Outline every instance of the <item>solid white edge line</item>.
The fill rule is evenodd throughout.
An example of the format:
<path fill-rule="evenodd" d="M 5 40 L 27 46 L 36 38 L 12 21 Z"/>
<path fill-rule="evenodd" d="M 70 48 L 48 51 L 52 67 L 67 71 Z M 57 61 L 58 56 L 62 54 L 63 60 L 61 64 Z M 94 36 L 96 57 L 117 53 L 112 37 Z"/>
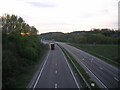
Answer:
<path fill-rule="evenodd" d="M 77 81 L 75 77 L 69 64 L 63 52 L 61 51 L 63 55 L 68 66 L 74 79 L 76 84 L 78 88 L 80 88 Z"/>
<path fill-rule="evenodd" d="M 106 86 L 102 83 L 102 82 L 91 70 L 87 68 L 87 66 L 82 63 L 75 55 L 71 52 L 73 56 L 77 58 L 86 69 L 90 72 L 91 72 L 91 73 L 102 85 L 106 88 L 108 87 Z"/>
<path fill-rule="evenodd" d="M 45 65 L 48 59 L 49 53 L 51 52 L 49 52 L 46 59 L 40 72 L 34 85 L 33 90 L 35 88 L 41 75 Z"/>

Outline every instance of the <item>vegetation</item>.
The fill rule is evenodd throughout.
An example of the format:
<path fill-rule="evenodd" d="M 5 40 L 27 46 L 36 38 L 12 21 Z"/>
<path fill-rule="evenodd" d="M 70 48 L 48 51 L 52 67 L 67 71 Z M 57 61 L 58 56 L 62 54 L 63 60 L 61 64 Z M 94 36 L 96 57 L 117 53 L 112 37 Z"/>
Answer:
<path fill-rule="evenodd" d="M 13 15 L 10 16 L 9 14 L 5 14 L 5 15 L 1 17 L 2 31 L 4 33 L 9 34 L 13 32 L 21 34 L 19 33 L 30 33 L 30 35 L 37 35 L 37 31 L 38 32 L 36 28 L 33 26 L 29 26 L 29 24 L 25 23 L 25 21 L 20 17 Z"/>
<path fill-rule="evenodd" d="M 57 41 L 66 42 L 67 41 L 67 37 L 66 39 L 67 35 L 61 32 L 50 32 L 48 33 L 44 33 L 40 35 L 43 39 L 52 40 L 53 40 L 53 39 Z"/>
<path fill-rule="evenodd" d="M 118 66 L 120 63 L 119 59 L 120 57 L 118 55 L 118 45 L 105 45 L 107 44 L 103 45 L 104 44 L 100 45 L 102 44 L 95 45 L 87 44 L 78 44 L 72 43 L 69 45 L 71 45 L 86 52 L 91 54 L 97 57 L 102 59 L 103 60 L 104 60 L 109 63 L 113 65 Z"/>
<path fill-rule="evenodd" d="M 57 41 L 64 41 L 74 43 L 76 43 L 81 44 L 79 43 L 86 44 L 120 44 L 118 41 L 119 39 L 120 41 L 120 31 L 116 30 L 104 29 L 94 29 L 90 31 L 77 31 L 69 33 L 53 32 L 41 34 L 41 38 L 42 37 L 46 39 L 50 39 L 49 40 L 53 39 Z"/>
<path fill-rule="evenodd" d="M 120 42 L 119 43 L 120 39 L 120 31 L 118 30 L 102 29 L 94 29 L 90 31 L 77 31 L 69 33 L 54 32 L 41 34 L 41 38 L 42 36 L 45 40 L 46 39 L 50 40 L 53 39 L 57 41 L 72 43 L 72 44 L 69 45 L 73 45 L 80 49 L 81 49 L 100 58 L 112 64 L 115 64 L 109 61 L 111 60 L 107 60 L 110 59 L 115 62 L 119 63 L 120 58 L 118 55 L 119 48 Z M 106 59 L 107 58 L 109 59 Z"/>
<path fill-rule="evenodd" d="M 25 21 L 20 17 L 14 16 L 16 15 L 11 15 L 5 14 L 5 15 L 1 17 L 2 21 L 2 56 L 3 72 L 2 87 L 5 88 L 16 88 L 18 87 L 25 86 L 23 87 L 24 89 L 26 84 L 27 84 L 30 78 L 25 79 L 24 76 L 25 75 L 31 72 L 30 70 L 32 70 L 42 57 L 47 49 L 47 46 L 40 43 L 40 39 L 38 35 L 37 37 L 37 30 L 33 25 L 32 27 L 25 23 Z M 20 33 L 30 33 L 27 35 L 23 35 Z M 21 85 L 22 86 L 19 86 L 21 80 L 23 81 Z M 28 77 L 30 77 L 29 75 Z"/>

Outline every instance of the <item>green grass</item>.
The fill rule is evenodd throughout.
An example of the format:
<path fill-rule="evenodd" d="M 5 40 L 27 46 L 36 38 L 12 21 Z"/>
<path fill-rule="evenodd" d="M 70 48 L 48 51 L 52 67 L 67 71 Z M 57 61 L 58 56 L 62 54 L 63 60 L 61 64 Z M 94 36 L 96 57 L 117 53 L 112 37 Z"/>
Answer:
<path fill-rule="evenodd" d="M 120 63 L 119 58 L 120 60 L 120 57 L 118 55 L 118 45 L 98 45 L 84 44 L 72 44 L 74 43 L 70 44 L 71 45 L 86 52 L 91 54 L 109 63 L 115 66 L 118 66 Z"/>
<path fill-rule="evenodd" d="M 26 88 L 28 84 L 37 70 L 38 70 L 39 67 L 42 63 L 48 51 L 49 50 L 45 50 L 43 53 L 43 54 L 40 58 L 39 56 L 39 60 L 34 63 L 34 64 L 29 67 L 29 71 L 28 71 L 25 73 L 17 77 L 17 79 L 15 79 L 19 82 L 16 82 L 16 87 L 19 88 Z"/>
<path fill-rule="evenodd" d="M 75 69 L 77 68 L 79 71 L 76 70 L 79 75 L 79 72 L 81 73 L 84 79 L 87 81 L 88 84 L 89 84 L 90 88 L 97 88 L 97 89 L 100 89 L 96 83 L 90 80 L 90 77 L 82 67 L 73 57 L 66 49 L 59 45 L 58 45 L 62 50 L 66 56 L 68 61 L 69 60 L 70 63 Z M 83 88 L 88 88 L 88 86 L 86 85 L 86 83 L 84 82 L 84 80 L 82 80 L 82 78 L 80 78 L 81 76 L 79 77 L 80 79 L 81 84 L 82 84 Z M 94 87 L 91 87 L 91 83 L 94 83 L 95 85 Z M 77 67 L 75 68 L 75 66 Z M 75 64 L 73 65 L 73 64 Z M 74 66 L 75 65 L 75 66 Z"/>

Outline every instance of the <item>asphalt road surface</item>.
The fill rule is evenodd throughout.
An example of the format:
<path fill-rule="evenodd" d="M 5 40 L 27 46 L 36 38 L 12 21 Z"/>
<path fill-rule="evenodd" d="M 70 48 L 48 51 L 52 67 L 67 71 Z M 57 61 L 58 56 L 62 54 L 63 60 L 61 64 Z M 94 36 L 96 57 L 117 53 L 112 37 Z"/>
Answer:
<path fill-rule="evenodd" d="M 92 80 L 93 80 L 102 88 L 118 88 L 120 83 L 119 79 L 120 80 L 119 76 L 120 78 L 120 70 L 118 68 L 111 65 L 91 55 L 81 50 L 69 45 L 65 43 L 57 42 L 59 44 L 65 48 L 68 52 L 72 54 L 72 55 L 76 60 L 86 71 L 90 76 Z"/>
<path fill-rule="evenodd" d="M 60 48 L 60 46 L 59 48 L 56 44 L 55 49 L 56 50 L 50 50 L 46 59 L 44 63 L 42 68 L 41 69 L 40 73 L 37 79 L 36 80 L 33 88 L 79 88 L 78 82 L 77 81 L 72 71 L 70 65 L 69 67 L 69 63 L 68 63 L 66 58 L 65 57 L 65 56 Z"/>

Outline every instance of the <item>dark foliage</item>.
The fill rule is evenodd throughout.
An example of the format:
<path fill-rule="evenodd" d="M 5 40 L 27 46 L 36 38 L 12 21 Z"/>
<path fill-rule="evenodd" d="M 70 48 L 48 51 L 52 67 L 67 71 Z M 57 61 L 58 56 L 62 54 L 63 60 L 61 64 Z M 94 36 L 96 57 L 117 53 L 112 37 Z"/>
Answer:
<path fill-rule="evenodd" d="M 2 28 L 2 72 L 3 70 L 2 77 L 2 87 L 5 88 L 16 88 L 16 82 L 19 82 L 19 80 L 17 80 L 18 76 L 22 75 L 26 73 L 30 70 L 31 65 L 34 66 L 39 59 L 40 61 L 40 59 L 44 53 L 44 52 L 47 48 L 47 46 L 41 43 L 40 44 L 40 39 L 36 34 L 35 36 L 36 32 L 31 32 L 31 35 L 22 35 L 20 34 L 20 30 L 17 29 L 19 28 L 14 28 L 10 27 L 9 28 L 13 28 L 10 30 L 6 30 L 8 29 L 6 26 L 8 25 L 9 26 L 9 24 L 5 22 L 9 20 L 10 26 L 11 25 L 14 26 L 10 20 L 11 20 L 9 15 L 8 14 L 9 19 L 7 17 L 5 20 L 7 20 L 3 23 Z M 15 21 L 16 21 L 17 17 L 13 15 L 10 17 L 15 19 L 12 20 Z M 22 18 L 19 18 L 18 21 L 21 22 L 23 22 Z M 25 29 L 25 30 L 22 31 L 26 31 L 26 27 L 25 27 L 21 29 Z M 28 28 L 27 27 L 28 31 L 32 30 L 29 28 Z M 19 25 L 22 23 L 19 23 L 18 27 Z M 4 17 L 3 19 L 4 21 Z M 32 28 L 34 28 L 33 26 Z M 9 31 L 11 32 L 8 32 Z"/>

